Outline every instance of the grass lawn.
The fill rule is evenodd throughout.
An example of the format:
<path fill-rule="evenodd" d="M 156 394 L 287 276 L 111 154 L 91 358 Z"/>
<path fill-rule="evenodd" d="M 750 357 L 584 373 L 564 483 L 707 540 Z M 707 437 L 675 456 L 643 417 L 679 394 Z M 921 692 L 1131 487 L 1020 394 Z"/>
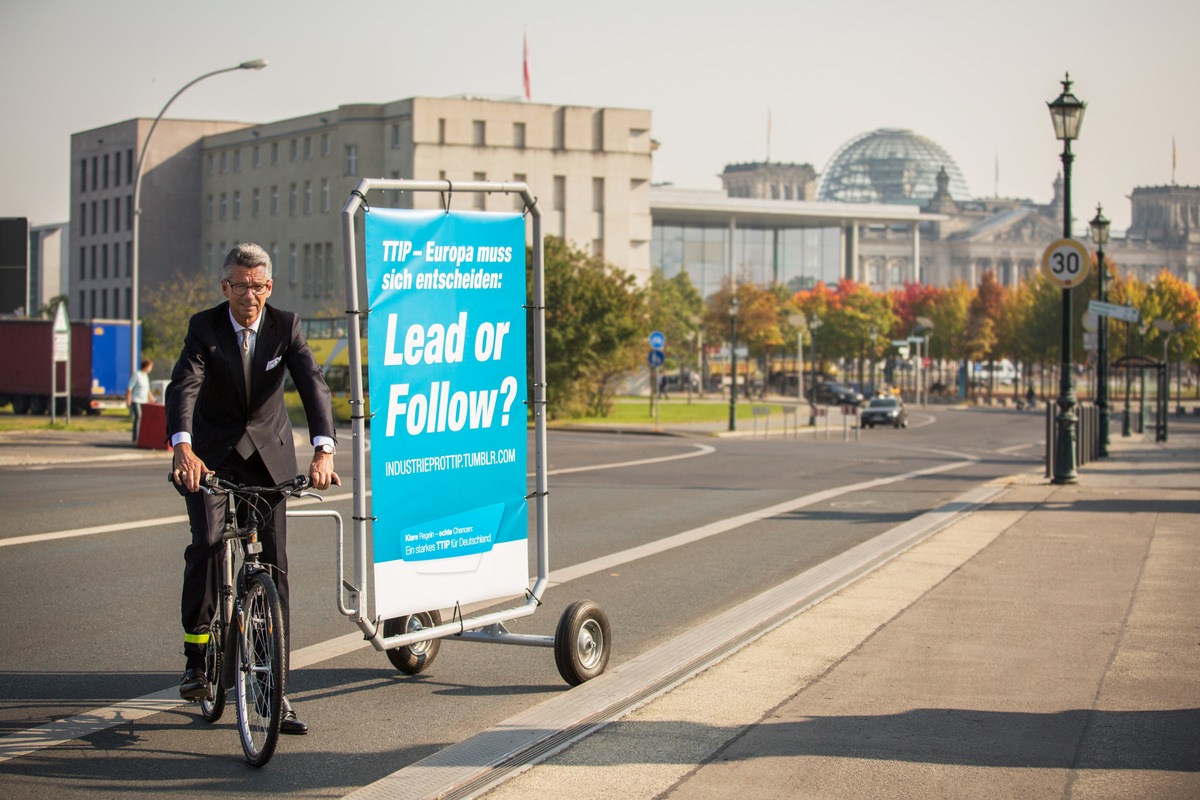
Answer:
<path fill-rule="evenodd" d="M 71 414 L 69 427 L 65 415 L 58 415 L 56 424 L 51 425 L 51 415 L 14 415 L 10 411 L 0 412 L 0 431 L 35 430 L 68 430 L 78 432 L 104 432 L 123 431 L 129 433 L 132 429 L 132 420 L 127 409 L 108 409 L 95 416 L 83 414 Z"/>
<path fill-rule="evenodd" d="M 709 423 L 727 422 L 729 418 L 729 399 L 718 399 L 693 397 L 690 404 L 685 395 L 673 395 L 670 399 L 661 401 L 657 420 L 662 424 Z M 623 397 L 617 399 L 608 417 L 582 417 L 567 419 L 555 419 L 550 426 L 572 424 L 653 424 L 656 419 L 648 397 Z M 737 420 L 752 420 L 752 406 L 768 406 L 775 418 L 783 412 L 780 405 L 747 400 L 740 398 L 737 405 Z"/>

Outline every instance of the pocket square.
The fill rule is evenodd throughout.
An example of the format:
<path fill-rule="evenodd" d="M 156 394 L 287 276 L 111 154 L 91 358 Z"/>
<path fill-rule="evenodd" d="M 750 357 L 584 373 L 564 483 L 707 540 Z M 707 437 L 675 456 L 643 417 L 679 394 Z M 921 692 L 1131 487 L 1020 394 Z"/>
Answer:
<path fill-rule="evenodd" d="M 276 357 L 267 362 L 265 369 L 267 371 L 274 369 L 281 361 L 282 357 Z"/>

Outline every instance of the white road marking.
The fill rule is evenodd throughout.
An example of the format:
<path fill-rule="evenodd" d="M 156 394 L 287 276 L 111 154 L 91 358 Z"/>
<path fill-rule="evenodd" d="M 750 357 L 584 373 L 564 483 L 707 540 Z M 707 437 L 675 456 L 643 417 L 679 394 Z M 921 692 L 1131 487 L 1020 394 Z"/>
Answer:
<path fill-rule="evenodd" d="M 943 473 L 963 468 L 979 460 L 972 457 L 965 460 L 821 491 L 715 522 L 643 545 L 551 572 L 550 585 L 559 585 L 604 570 L 610 569 L 739 528 L 745 525 L 828 500 L 848 493 L 870 489 L 922 476 Z M 175 688 L 171 688 L 6 736 L 0 738 L 0 763 L 40 750 L 183 705 Z M 294 651 L 291 655 L 292 668 L 302 668 L 350 653 L 367 646 L 360 633 L 356 632 Z M 595 468 L 612 468 L 608 465 L 599 465 Z"/>

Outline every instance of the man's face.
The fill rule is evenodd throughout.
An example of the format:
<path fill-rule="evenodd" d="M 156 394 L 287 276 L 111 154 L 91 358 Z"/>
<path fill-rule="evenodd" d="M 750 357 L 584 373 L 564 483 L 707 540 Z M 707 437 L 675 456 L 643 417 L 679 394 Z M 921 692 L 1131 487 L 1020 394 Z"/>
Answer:
<path fill-rule="evenodd" d="M 242 266 L 235 266 L 231 278 L 222 282 L 222 292 L 229 301 L 232 315 L 237 322 L 244 327 L 249 327 L 256 321 L 271 292 L 271 282 L 266 276 L 265 268 L 259 267 L 250 268 Z"/>

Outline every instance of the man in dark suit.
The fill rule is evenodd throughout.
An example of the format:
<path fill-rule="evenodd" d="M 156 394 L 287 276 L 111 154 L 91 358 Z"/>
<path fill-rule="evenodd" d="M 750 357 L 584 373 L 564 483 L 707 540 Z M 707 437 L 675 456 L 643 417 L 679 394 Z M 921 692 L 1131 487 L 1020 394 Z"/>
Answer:
<path fill-rule="evenodd" d="M 210 688 L 204 673 L 204 659 L 216 597 L 216 571 L 224 514 L 224 499 L 198 491 L 203 474 L 215 472 L 221 477 L 248 485 L 276 485 L 296 476 L 297 462 L 292 430 L 284 404 L 284 372 L 289 373 L 303 403 L 315 452 L 308 471 L 314 487 L 322 490 L 341 482 L 332 467 L 336 441 L 329 388 L 300 329 L 300 316 L 266 305 L 272 286 L 272 264 L 266 250 L 255 244 L 237 244 L 225 259 L 221 287 L 227 302 L 192 316 L 181 354 L 174 368 L 165 398 L 168 433 L 174 451 L 172 480 L 184 490 L 193 541 L 186 549 L 181 614 L 185 635 L 186 670 L 179 689 L 183 699 L 198 700 L 209 696 Z M 285 620 L 285 642 L 290 642 L 285 503 L 283 496 L 275 496 L 260 532 L 263 561 L 272 565 Z M 281 733 L 304 734 L 307 730 L 285 699 Z"/>

